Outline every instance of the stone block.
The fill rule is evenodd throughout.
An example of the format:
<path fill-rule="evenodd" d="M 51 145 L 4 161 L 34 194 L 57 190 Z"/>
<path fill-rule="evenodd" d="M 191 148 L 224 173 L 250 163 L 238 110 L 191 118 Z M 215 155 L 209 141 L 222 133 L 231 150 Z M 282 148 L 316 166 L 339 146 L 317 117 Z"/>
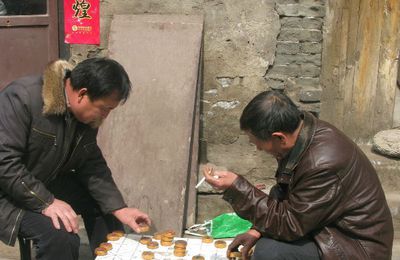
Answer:
<path fill-rule="evenodd" d="M 295 41 L 304 42 L 318 42 L 322 41 L 322 32 L 318 30 L 295 29 L 294 29 L 282 29 L 278 37 L 278 41 L 288 41 L 297 42 Z"/>
<path fill-rule="evenodd" d="M 322 89 L 320 88 L 305 87 L 301 89 L 299 95 L 299 100 L 302 102 L 308 102 L 306 103 L 313 102 L 320 102 L 321 100 Z"/>
<path fill-rule="evenodd" d="M 285 84 L 283 80 L 274 79 L 270 78 L 268 78 L 266 79 L 268 87 L 275 90 L 281 90 L 285 89 Z"/>
<path fill-rule="evenodd" d="M 302 70 L 300 66 L 296 64 L 290 64 L 288 65 L 276 65 L 272 67 L 273 68 L 268 71 L 267 75 L 269 78 L 269 74 L 277 75 L 276 74 L 284 75 L 287 77 L 292 77 L 301 76 Z M 275 77 L 270 77 L 273 78 Z"/>
<path fill-rule="evenodd" d="M 321 66 L 321 55 L 319 54 L 309 55 L 311 54 L 298 54 L 294 55 L 290 54 L 279 54 L 279 52 L 276 56 L 275 60 L 275 64 L 278 65 L 286 65 L 294 63 L 295 64 L 302 64 L 309 63 L 313 64 L 317 66 Z"/>
<path fill-rule="evenodd" d="M 301 71 L 301 76 L 306 77 L 319 77 L 321 69 L 320 67 L 315 65 L 306 63 L 307 64 L 302 64 L 300 65 Z"/>
<path fill-rule="evenodd" d="M 296 78 L 291 78 L 287 81 L 289 82 L 293 82 L 293 84 L 300 86 L 314 87 L 318 87 L 320 83 L 320 81 L 319 77 L 300 77 Z M 289 86 L 292 87 L 294 86 Z"/>
<path fill-rule="evenodd" d="M 276 9 L 279 15 L 282 16 L 291 16 L 310 17 L 324 17 L 325 15 L 325 6 L 321 5 L 309 4 L 276 4 Z"/>
<path fill-rule="evenodd" d="M 304 53 L 308 53 L 312 54 L 321 53 L 322 51 L 322 44 L 319 42 L 304 42 L 299 44 L 300 52 Z"/>
<path fill-rule="evenodd" d="M 300 47 L 301 45 L 297 42 L 278 42 L 277 44 L 277 48 L 276 53 L 289 54 L 296 54 L 300 52 Z"/>
<path fill-rule="evenodd" d="M 285 81 L 288 77 L 287 75 L 280 73 L 278 73 L 278 72 L 269 70 L 266 75 L 266 78 L 278 80 L 283 81 Z"/>
<path fill-rule="evenodd" d="M 296 28 L 309 29 L 314 29 L 321 30 L 322 28 L 323 22 L 322 18 L 311 18 L 305 17 L 307 18 L 297 17 L 282 17 L 280 20 L 282 29 L 292 29 Z"/>

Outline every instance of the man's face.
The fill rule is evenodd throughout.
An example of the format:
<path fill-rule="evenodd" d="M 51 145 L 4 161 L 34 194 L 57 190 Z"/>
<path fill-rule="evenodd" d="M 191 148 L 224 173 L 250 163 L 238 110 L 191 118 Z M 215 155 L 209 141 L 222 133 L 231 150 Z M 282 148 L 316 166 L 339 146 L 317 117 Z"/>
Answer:
<path fill-rule="evenodd" d="M 268 140 L 263 140 L 259 139 L 253 135 L 250 131 L 246 131 L 245 133 L 247 134 L 249 138 L 249 142 L 255 145 L 257 149 L 258 150 L 263 151 L 271 155 L 277 159 L 278 160 L 280 160 L 285 157 L 288 151 L 283 140 L 278 136 L 276 135 L 271 136 Z"/>
<path fill-rule="evenodd" d="M 119 105 L 120 101 L 115 93 L 111 95 L 101 98 L 95 100 L 91 100 L 85 91 L 80 90 L 77 94 L 76 102 L 71 103 L 71 110 L 77 120 L 83 123 L 88 124 L 95 128 L 99 127 L 104 120 L 114 108 L 115 108 Z"/>

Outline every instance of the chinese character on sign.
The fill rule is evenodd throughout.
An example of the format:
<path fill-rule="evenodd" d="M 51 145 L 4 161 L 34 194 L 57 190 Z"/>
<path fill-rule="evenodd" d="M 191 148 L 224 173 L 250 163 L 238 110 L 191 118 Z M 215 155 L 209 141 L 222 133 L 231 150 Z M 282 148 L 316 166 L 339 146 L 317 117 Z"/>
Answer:
<path fill-rule="evenodd" d="M 91 19 L 91 17 L 92 16 L 88 15 L 88 11 L 91 5 L 84 0 L 83 0 L 80 2 L 79 0 L 75 0 L 75 2 L 72 7 L 75 12 L 74 16 L 75 18 L 86 19 Z"/>
<path fill-rule="evenodd" d="M 100 44 L 100 24 L 99 9 L 100 5 L 99 0 L 64 0 L 64 23 L 65 39 L 65 43 L 76 44 Z"/>

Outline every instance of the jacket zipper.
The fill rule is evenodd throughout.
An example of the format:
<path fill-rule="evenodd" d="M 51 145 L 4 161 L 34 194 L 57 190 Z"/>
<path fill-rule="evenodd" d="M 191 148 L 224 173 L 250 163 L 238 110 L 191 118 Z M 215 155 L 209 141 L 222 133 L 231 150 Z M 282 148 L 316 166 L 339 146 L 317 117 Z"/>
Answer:
<path fill-rule="evenodd" d="M 13 228 L 11 232 L 11 234 L 10 238 L 8 242 L 8 245 L 11 245 L 12 238 L 15 236 L 13 234 L 15 233 L 18 220 L 19 219 L 21 214 L 23 210 L 21 209 L 20 209 L 15 221 Z"/>
<path fill-rule="evenodd" d="M 73 155 L 75 151 L 81 140 L 82 139 L 85 132 L 84 130 L 80 136 L 79 136 L 75 145 L 71 153 L 70 159 L 71 158 L 72 158 Z"/>
<path fill-rule="evenodd" d="M 50 134 L 41 130 L 38 129 L 34 127 L 33 126 L 32 130 L 37 132 L 38 133 L 42 134 L 42 135 L 52 138 L 54 138 L 54 145 L 56 146 L 57 144 L 56 139 L 56 135 Z"/>
<path fill-rule="evenodd" d="M 44 204 L 47 206 L 49 206 L 49 203 L 48 203 L 43 199 L 39 196 L 36 194 L 38 193 L 36 193 L 30 189 L 29 188 L 23 180 L 21 183 L 28 192 L 33 196 L 39 200 Z"/>
<path fill-rule="evenodd" d="M 64 162 L 66 158 L 65 158 L 68 153 L 68 151 L 67 151 L 63 154 L 62 159 L 55 169 L 49 176 L 45 181 L 44 183 L 48 183 L 46 182 L 60 169 Z M 71 157 L 79 144 L 82 138 L 83 138 L 84 132 L 78 137 L 78 139 L 71 153 Z"/>
<path fill-rule="evenodd" d="M 48 177 L 44 182 L 45 183 L 49 182 L 48 181 L 59 168 L 60 168 L 64 161 L 66 156 L 67 156 L 68 152 L 68 148 L 63 154 L 61 158 L 60 162 L 55 169 L 51 173 Z M 69 118 L 66 122 L 67 122 L 66 132 L 70 130 L 71 122 Z M 68 144 L 69 143 L 69 139 L 68 142 L 64 141 L 64 144 Z"/>

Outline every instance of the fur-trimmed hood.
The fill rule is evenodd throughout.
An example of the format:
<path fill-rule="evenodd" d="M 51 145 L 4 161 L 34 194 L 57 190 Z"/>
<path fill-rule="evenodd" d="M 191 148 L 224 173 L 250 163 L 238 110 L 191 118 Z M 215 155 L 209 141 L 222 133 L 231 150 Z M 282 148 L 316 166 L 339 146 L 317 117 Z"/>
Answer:
<path fill-rule="evenodd" d="M 44 103 L 43 110 L 43 115 L 60 115 L 66 113 L 66 105 L 64 80 L 67 71 L 73 69 L 73 65 L 68 62 L 64 60 L 58 60 L 49 64 L 46 68 L 43 75 L 43 84 L 42 95 Z"/>

